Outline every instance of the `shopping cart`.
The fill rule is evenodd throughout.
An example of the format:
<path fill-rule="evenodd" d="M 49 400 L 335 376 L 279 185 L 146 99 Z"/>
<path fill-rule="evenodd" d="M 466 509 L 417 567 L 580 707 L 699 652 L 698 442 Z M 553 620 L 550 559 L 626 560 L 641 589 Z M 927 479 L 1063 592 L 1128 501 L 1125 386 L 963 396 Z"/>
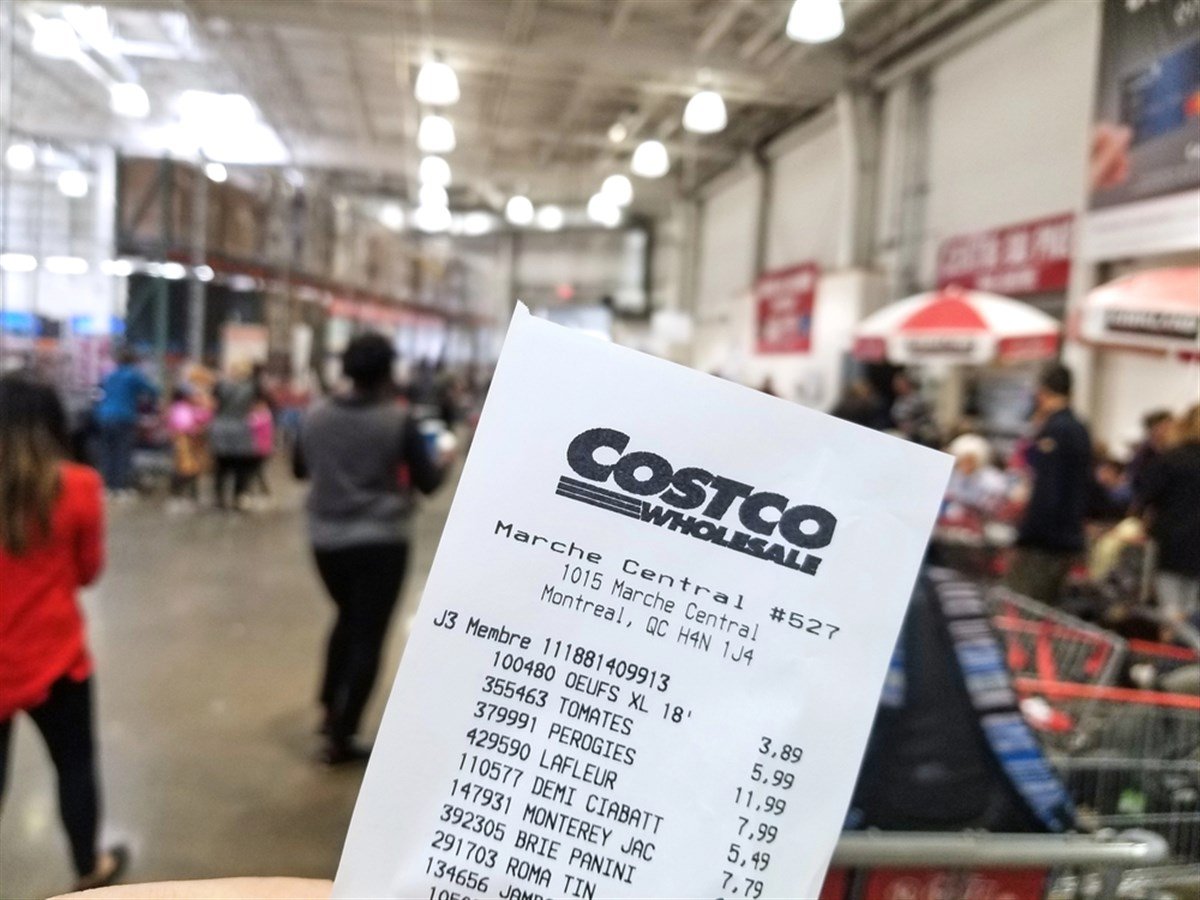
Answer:
<path fill-rule="evenodd" d="M 1146 832 L 1088 835 L 1051 835 L 903 833 L 844 833 L 838 843 L 820 900 L 1058 900 L 1164 900 L 1189 896 L 1186 892 L 1164 891 L 1160 869 L 1151 870 L 1159 877 L 1147 877 L 1145 866 L 1156 866 L 1166 858 L 1166 845 L 1160 836 Z"/>
<path fill-rule="evenodd" d="M 1003 637 L 1009 670 L 1016 677 L 1030 677 L 1049 682 L 1101 685 L 1113 685 L 1120 675 L 1127 650 L 1125 641 L 1112 632 L 998 586 L 988 593 L 994 624 Z"/>
<path fill-rule="evenodd" d="M 1044 702 L 1071 726 L 1047 728 L 1031 717 L 1031 724 L 1040 730 L 1047 750 L 1077 805 L 1080 824 L 1090 828 L 1145 828 L 1165 837 L 1173 861 L 1200 864 L 1200 696 L 1025 678 L 1017 678 L 1014 685 L 1023 699 Z"/>

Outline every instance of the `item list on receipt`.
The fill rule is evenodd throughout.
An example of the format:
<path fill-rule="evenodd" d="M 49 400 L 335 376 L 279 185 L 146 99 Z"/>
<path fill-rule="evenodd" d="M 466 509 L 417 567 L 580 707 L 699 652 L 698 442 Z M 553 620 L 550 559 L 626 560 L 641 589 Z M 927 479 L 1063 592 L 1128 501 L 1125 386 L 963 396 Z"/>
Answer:
<path fill-rule="evenodd" d="M 334 889 L 335 898 L 816 898 L 847 808 L 887 666 L 950 469 L 947 457 L 534 318 L 517 308 L 358 799 Z"/>

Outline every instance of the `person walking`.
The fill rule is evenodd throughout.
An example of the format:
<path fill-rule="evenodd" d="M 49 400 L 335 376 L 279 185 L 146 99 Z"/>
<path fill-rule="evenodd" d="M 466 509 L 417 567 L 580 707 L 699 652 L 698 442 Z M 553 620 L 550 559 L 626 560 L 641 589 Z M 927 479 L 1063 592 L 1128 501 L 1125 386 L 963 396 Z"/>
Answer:
<path fill-rule="evenodd" d="M 1019 523 L 1017 541 L 1006 583 L 1013 591 L 1036 600 L 1053 603 L 1058 600 L 1071 567 L 1084 551 L 1084 524 L 1092 478 L 1092 448 L 1088 430 L 1070 409 L 1072 382 L 1070 370 L 1057 364 L 1043 373 L 1036 392 L 1034 418 L 1038 427 L 1024 454 L 1032 480 L 1028 501 Z"/>
<path fill-rule="evenodd" d="M 101 397 L 96 406 L 94 415 L 99 437 L 98 455 L 105 486 L 111 491 L 121 494 L 129 490 L 132 476 L 132 464 L 139 407 L 142 402 L 156 400 L 159 391 L 139 369 L 137 356 L 127 347 L 118 354 L 117 367 L 101 381 Z"/>
<path fill-rule="evenodd" d="M 75 591 L 97 579 L 103 564 L 103 487 L 96 471 L 66 460 L 68 438 L 64 408 L 53 389 L 19 372 L 0 377 L 0 800 L 4 793 L 12 728 L 17 713 L 26 713 L 40 732 L 57 773 L 60 815 L 68 837 L 79 891 L 110 884 L 120 876 L 129 854 L 120 846 L 101 852 L 97 843 L 100 803 L 92 713 L 92 660 Z"/>
<path fill-rule="evenodd" d="M 295 455 L 296 475 L 312 479 L 307 505 L 308 531 L 319 575 L 336 608 L 336 619 L 328 639 L 320 697 L 326 741 L 320 757 L 329 766 L 364 758 L 370 752 L 355 742 L 360 719 L 377 675 L 385 635 L 400 590 L 408 558 L 414 487 L 429 494 L 442 482 L 444 466 L 431 451 L 408 412 L 398 404 L 392 378 L 395 353 L 389 341 L 374 333 L 354 337 L 343 354 L 343 372 L 354 384 L 350 393 L 316 404 L 303 419 Z"/>
<path fill-rule="evenodd" d="M 1200 625 L 1196 620 L 1200 613 L 1200 404 L 1187 411 L 1177 425 L 1174 446 L 1162 452 L 1147 466 L 1142 479 L 1142 497 L 1151 535 L 1157 543 L 1157 573 L 1155 577 L 1155 591 L 1159 606 L 1171 622 Z"/>
<path fill-rule="evenodd" d="M 218 383 L 214 393 L 216 411 L 210 427 L 209 438 L 210 449 L 215 461 L 214 476 L 214 489 L 215 503 L 218 509 L 242 510 L 245 493 L 258 462 L 251 422 L 251 412 L 258 398 L 258 393 L 249 365 L 241 364 L 234 367 L 230 378 Z M 227 489 L 232 481 L 232 504 L 227 503 Z"/>

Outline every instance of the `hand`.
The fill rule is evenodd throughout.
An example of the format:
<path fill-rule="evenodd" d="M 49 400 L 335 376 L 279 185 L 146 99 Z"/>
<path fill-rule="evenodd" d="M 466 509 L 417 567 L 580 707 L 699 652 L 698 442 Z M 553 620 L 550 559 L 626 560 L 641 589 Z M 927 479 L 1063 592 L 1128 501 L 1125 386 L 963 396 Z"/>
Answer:
<path fill-rule="evenodd" d="M 50 900 L 261 900 L 329 900 L 333 882 L 327 880 L 278 877 L 238 877 L 220 879 L 162 882 L 114 886 L 64 895 Z"/>

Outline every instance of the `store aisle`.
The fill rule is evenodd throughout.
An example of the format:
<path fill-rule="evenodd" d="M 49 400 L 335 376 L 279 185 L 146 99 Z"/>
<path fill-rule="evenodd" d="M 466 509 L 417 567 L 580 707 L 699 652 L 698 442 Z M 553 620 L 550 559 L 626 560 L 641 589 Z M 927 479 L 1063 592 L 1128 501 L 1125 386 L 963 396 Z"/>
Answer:
<path fill-rule="evenodd" d="M 191 516 L 168 516 L 158 503 L 146 501 L 110 509 L 109 560 L 105 576 L 84 598 L 96 662 L 106 839 L 127 841 L 132 848 L 131 881 L 257 873 L 332 877 L 363 769 L 327 770 L 314 763 L 318 659 L 332 610 L 317 581 L 304 539 L 301 491 L 281 468 L 272 474 L 279 510 L 236 517 L 204 512 Z M 0 897 L 45 897 L 72 884 L 67 852 L 57 813 L 52 769 L 31 722 L 18 720 L 8 791 L 0 817 Z M 374 734 L 455 486 L 450 483 L 425 503 L 419 516 L 413 565 L 392 629 L 385 668 L 367 716 L 366 734 Z"/>

